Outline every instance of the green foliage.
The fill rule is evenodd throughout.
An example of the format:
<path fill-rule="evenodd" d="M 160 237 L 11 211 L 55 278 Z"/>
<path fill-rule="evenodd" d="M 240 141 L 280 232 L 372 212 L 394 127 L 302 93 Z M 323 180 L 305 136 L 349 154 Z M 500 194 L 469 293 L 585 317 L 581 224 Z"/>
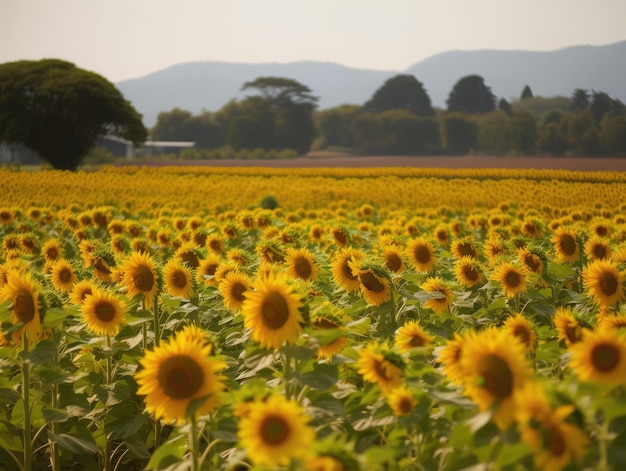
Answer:
<path fill-rule="evenodd" d="M 353 127 L 353 123 L 357 116 L 364 112 L 363 107 L 356 105 L 343 105 L 338 107 L 327 109 L 320 112 L 317 115 L 318 128 L 323 138 L 323 146 L 355 147 L 357 145 Z"/>
<path fill-rule="evenodd" d="M 476 75 L 470 75 L 460 79 L 454 86 L 447 100 L 448 108 L 448 112 L 459 112 L 469 114 L 482 113 L 486 113 L 495 109 L 495 98 L 490 88 L 485 85 L 483 77 Z"/>
<path fill-rule="evenodd" d="M 574 147 L 573 152 L 578 155 L 596 155 L 600 153 L 599 134 L 595 126 L 593 118 L 589 110 L 582 110 L 571 117 L 568 121 L 568 139 Z"/>
<path fill-rule="evenodd" d="M 472 149 L 476 149 L 477 141 L 478 127 L 475 121 L 463 113 L 446 113 L 441 119 L 441 141 L 445 151 L 453 155 L 465 155 Z"/>
<path fill-rule="evenodd" d="M 478 128 L 477 140 L 478 150 L 482 153 L 489 155 L 505 155 L 510 151 L 511 147 L 510 117 L 504 110 L 488 113 L 477 118 Z"/>
<path fill-rule="evenodd" d="M 91 149 L 82 162 L 83 165 L 100 165 L 111 164 L 116 162 L 120 159 L 104 147 L 96 147 Z"/>
<path fill-rule="evenodd" d="M 417 80 L 413 75 L 402 74 L 393 77 L 387 80 L 374 94 L 370 100 L 366 102 L 364 106 L 365 110 L 374 113 L 379 113 L 390 110 L 399 109 L 407 110 L 418 116 L 424 116 L 431 117 L 435 114 L 429 97 L 424 88 L 422 83 Z"/>
<path fill-rule="evenodd" d="M 228 137 L 228 144 L 235 150 L 254 148 L 260 147 L 266 149 L 273 148 L 273 143 L 274 123 L 268 111 L 262 110 L 266 112 L 260 112 L 242 115 L 236 117 L 230 123 Z"/>
<path fill-rule="evenodd" d="M 523 90 L 520 97 L 520 100 L 522 100 L 535 97 L 531 89 L 528 85 L 526 85 Z"/>
<path fill-rule="evenodd" d="M 537 138 L 537 125 L 535 117 L 529 113 L 518 113 L 510 118 L 510 129 L 512 149 L 516 152 L 526 155 L 532 155 L 535 151 L 535 145 Z"/>
<path fill-rule="evenodd" d="M 275 196 L 271 195 L 265 195 L 262 199 L 260 203 L 260 207 L 264 209 L 272 210 L 278 208 L 279 204 Z"/>
<path fill-rule="evenodd" d="M 572 110 L 572 102 L 570 98 L 558 96 L 554 97 L 545 97 L 535 96 L 520 100 L 516 100 L 511 103 L 512 108 L 515 113 L 529 112 L 539 119 L 544 119 L 546 115 L 554 111 L 558 111 L 562 114 L 569 114 Z"/>
<path fill-rule="evenodd" d="M 21 143 L 38 153 L 40 157 L 59 169 L 75 170 L 98 137 L 109 133 L 116 134 L 137 144 L 146 140 L 147 132 L 141 121 L 141 116 L 111 83 L 99 75 L 79 68 L 71 63 L 54 59 L 47 59 L 38 61 L 18 61 L 0 65 L 0 142 Z"/>
<path fill-rule="evenodd" d="M 207 112 L 194 116 L 188 111 L 179 108 L 175 108 L 168 112 L 163 112 L 158 115 L 157 122 L 151 131 L 152 138 L 156 140 L 177 141 L 190 141 L 195 142 L 196 149 L 211 149 L 219 147 L 225 144 L 225 135 L 218 124 L 214 122 L 212 114 Z"/>
<path fill-rule="evenodd" d="M 626 155 L 626 116 L 617 116 L 607 115 L 602 119 L 601 126 L 601 135 L 600 133 L 602 148 L 609 153 L 619 155 Z"/>
<path fill-rule="evenodd" d="M 563 155 L 569 146 L 563 128 L 559 123 L 552 121 L 547 121 L 540 129 L 538 135 L 538 148 L 542 151 L 557 156 Z"/>

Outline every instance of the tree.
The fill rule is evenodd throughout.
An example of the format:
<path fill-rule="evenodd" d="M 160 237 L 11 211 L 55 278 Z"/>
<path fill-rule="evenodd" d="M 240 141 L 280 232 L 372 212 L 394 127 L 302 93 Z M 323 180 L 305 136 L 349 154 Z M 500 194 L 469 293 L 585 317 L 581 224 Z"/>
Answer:
<path fill-rule="evenodd" d="M 582 110 L 569 118 L 568 123 L 568 140 L 574 145 L 574 152 L 578 155 L 590 156 L 591 155 L 596 155 L 600 153 L 600 139 L 598 131 L 595 126 L 593 118 L 589 110 Z"/>
<path fill-rule="evenodd" d="M 532 155 L 535 150 L 535 146 L 537 138 L 537 126 L 535 117 L 529 113 L 518 113 L 511 118 L 510 123 L 511 140 L 513 150 L 517 151 L 524 155 Z"/>
<path fill-rule="evenodd" d="M 600 135 L 603 149 L 607 152 L 614 155 L 626 155 L 626 116 L 619 116 L 607 115 L 602 119 L 601 126 L 601 131 Z"/>
<path fill-rule="evenodd" d="M 331 146 L 350 147 L 356 146 L 356 142 L 353 131 L 353 123 L 357 116 L 364 112 L 363 107 L 356 105 L 342 105 L 337 107 L 324 110 L 319 112 L 317 116 L 318 127 L 323 138 L 323 145 L 327 147 Z"/>
<path fill-rule="evenodd" d="M 498 103 L 498 109 L 504 112 L 508 115 L 510 116 L 513 114 L 513 110 L 510 104 L 506 99 L 502 98 L 501 98 Z"/>
<path fill-rule="evenodd" d="M 520 97 L 520 100 L 522 100 L 535 97 L 531 89 L 528 85 L 526 85 L 523 90 Z"/>
<path fill-rule="evenodd" d="M 192 141 L 196 143 L 195 147 L 199 149 L 212 149 L 220 147 L 225 143 L 225 138 L 221 131 L 220 127 L 215 123 L 211 114 L 206 111 L 199 115 L 193 115 L 188 111 L 179 108 L 175 108 L 168 112 L 160 112 L 157 118 L 157 122 L 151 131 L 152 139 L 159 140 Z"/>
<path fill-rule="evenodd" d="M 509 128 L 511 119 L 509 114 L 502 110 L 498 110 L 482 115 L 476 119 L 478 127 L 477 142 L 478 150 L 482 153 L 489 155 L 505 155 L 511 150 L 511 137 Z"/>
<path fill-rule="evenodd" d="M 388 110 L 399 109 L 404 109 L 413 113 L 418 116 L 425 116 L 430 117 L 435 115 L 434 109 L 432 108 L 431 101 L 422 84 L 412 75 L 401 74 L 387 80 L 374 94 L 370 100 L 365 103 L 364 107 L 367 112 L 380 113 Z"/>
<path fill-rule="evenodd" d="M 475 149 L 477 144 L 477 137 L 478 131 L 476 122 L 466 115 L 461 113 L 447 113 L 442 117 L 440 130 L 441 134 L 441 140 L 443 148 L 449 153 L 453 155 L 463 155 L 468 153 L 471 149 Z"/>
<path fill-rule="evenodd" d="M 471 75 L 462 78 L 455 84 L 447 100 L 448 107 L 448 111 L 453 112 L 459 112 L 469 114 L 482 113 L 486 113 L 495 109 L 495 98 L 490 88 L 486 86 L 482 77 L 477 75 Z"/>
<path fill-rule="evenodd" d="M 0 65 L 0 142 L 20 143 L 36 152 L 42 158 L 58 169 L 75 170 L 100 135 L 114 134 L 138 144 L 146 140 L 147 131 L 142 122 L 141 116 L 111 83 L 99 75 L 79 68 L 69 62 L 53 59 L 45 59 L 38 61 L 18 61 Z"/>
<path fill-rule="evenodd" d="M 583 110 L 587 108 L 590 104 L 590 100 L 589 93 L 584 89 L 575 89 L 573 93 L 571 98 L 572 102 L 572 108 L 576 111 Z"/>

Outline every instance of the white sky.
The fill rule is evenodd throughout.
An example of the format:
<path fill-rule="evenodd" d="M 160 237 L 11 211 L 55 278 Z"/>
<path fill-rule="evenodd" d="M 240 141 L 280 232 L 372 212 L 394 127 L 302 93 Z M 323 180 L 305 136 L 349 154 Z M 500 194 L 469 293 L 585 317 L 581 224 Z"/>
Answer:
<path fill-rule="evenodd" d="M 213 60 L 232 62 L 288 62 L 302 60 L 316 60 L 334 62 L 353 67 L 401 71 L 432 55 L 450 50 L 497 49 L 552 50 L 573 45 L 602 45 L 626 40 L 626 0 L 264 0 L 0 0 L 0 63 L 16 60 L 52 57 L 72 61 L 79 67 L 97 72 L 113 82 L 139 77 L 181 62 Z"/>

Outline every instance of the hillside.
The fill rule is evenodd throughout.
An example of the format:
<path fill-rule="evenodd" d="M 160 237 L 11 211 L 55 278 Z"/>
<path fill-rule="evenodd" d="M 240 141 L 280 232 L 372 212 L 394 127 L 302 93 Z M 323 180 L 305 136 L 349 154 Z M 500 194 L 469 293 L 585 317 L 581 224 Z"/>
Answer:
<path fill-rule="evenodd" d="M 216 111 L 231 99 L 242 97 L 240 89 L 243 84 L 260 76 L 280 76 L 294 79 L 310 87 L 319 100 L 319 108 L 323 109 L 347 103 L 363 105 L 388 78 L 401 73 L 414 74 L 424 85 L 434 106 L 444 107 L 449 93 L 455 82 L 467 74 L 481 74 L 496 96 L 511 100 L 517 98 L 527 83 L 536 95 L 547 96 L 570 95 L 576 87 L 602 91 L 626 103 L 626 41 L 604 46 L 576 46 L 549 52 L 483 50 L 479 51 L 452 51 L 436 55 L 417 63 L 404 71 L 384 71 L 352 68 L 333 63 L 309 61 L 302 62 L 253 64 L 208 61 L 179 64 L 136 79 L 123 81 L 116 84 L 121 91 L 143 115 L 145 124 L 150 127 L 154 125 L 158 113 L 177 107 L 197 113 L 203 110 Z"/>

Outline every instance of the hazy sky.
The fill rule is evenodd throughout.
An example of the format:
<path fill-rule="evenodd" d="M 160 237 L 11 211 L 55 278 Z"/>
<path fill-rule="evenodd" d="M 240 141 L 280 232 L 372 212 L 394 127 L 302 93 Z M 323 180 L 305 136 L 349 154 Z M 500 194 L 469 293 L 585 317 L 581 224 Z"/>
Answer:
<path fill-rule="evenodd" d="M 79 67 L 94 71 L 114 82 L 142 76 L 181 62 L 212 60 L 235 62 L 288 62 L 302 60 L 330 61 L 353 67 L 401 71 L 434 54 L 450 50 L 497 49 L 552 50 L 573 45 L 602 45 L 626 40 L 626 0 L 265 0 L 0 0 L 0 63 L 14 60 L 53 57 L 72 61 Z"/>

